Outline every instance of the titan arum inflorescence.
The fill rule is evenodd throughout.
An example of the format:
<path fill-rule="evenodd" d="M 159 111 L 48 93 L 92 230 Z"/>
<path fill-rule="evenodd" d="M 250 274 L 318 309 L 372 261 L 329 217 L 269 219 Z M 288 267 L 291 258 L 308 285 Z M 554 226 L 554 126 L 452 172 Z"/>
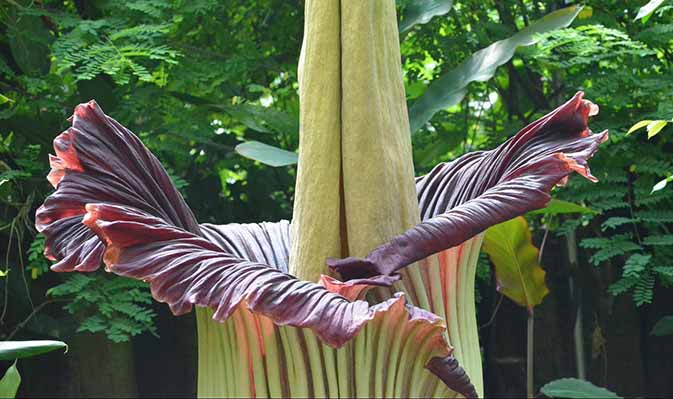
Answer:
<path fill-rule="evenodd" d="M 109 272 L 149 282 L 154 299 L 167 303 L 175 314 L 184 314 L 196 306 L 199 344 L 199 396 L 349 397 L 484 396 L 474 302 L 475 270 L 483 232 L 488 227 L 547 205 L 551 188 L 564 182 L 573 170 L 592 180 L 587 163 L 608 133 L 592 134 L 586 122 L 599 109 L 580 94 L 525 128 L 494 150 L 467 154 L 451 162 L 440 164 L 425 176 L 414 178 L 408 118 L 402 82 L 394 0 L 344 3 L 337 0 L 307 0 L 305 8 L 305 34 L 299 70 L 301 123 L 298 173 L 293 221 L 254 224 L 200 225 L 158 161 L 133 133 L 105 114 L 94 101 L 76 106 L 71 127 L 55 139 L 49 179 L 56 190 L 37 211 L 36 226 L 46 237 L 46 255 L 56 261 L 53 271 L 94 271 L 104 262 Z"/>

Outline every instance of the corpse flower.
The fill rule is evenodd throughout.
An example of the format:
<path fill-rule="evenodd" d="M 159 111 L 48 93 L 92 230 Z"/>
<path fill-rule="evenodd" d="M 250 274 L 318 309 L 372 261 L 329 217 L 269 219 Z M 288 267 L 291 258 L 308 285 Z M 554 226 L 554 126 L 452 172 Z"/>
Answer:
<path fill-rule="evenodd" d="M 199 355 L 198 396 L 253 397 L 422 397 L 484 396 L 474 304 L 475 270 L 483 232 L 488 227 L 546 205 L 553 185 L 562 184 L 573 170 L 592 180 L 587 162 L 608 133 L 592 134 L 586 123 L 598 108 L 578 95 L 545 116 L 529 125 L 495 150 L 472 153 L 440 165 L 424 176 L 414 179 L 406 105 L 402 88 L 394 2 L 356 2 L 345 8 L 331 1 L 307 1 L 305 35 L 300 65 L 301 141 L 293 222 L 215 225 L 199 224 L 159 162 L 133 133 L 105 114 L 94 101 L 76 106 L 71 127 L 55 139 L 49 179 L 56 190 L 36 212 L 36 226 L 46 237 L 46 256 L 56 261 L 53 271 L 94 271 L 103 263 L 110 272 L 148 282 L 154 299 L 168 304 L 176 316 L 197 308 Z M 362 25 L 367 27 L 370 37 L 359 41 Z"/>

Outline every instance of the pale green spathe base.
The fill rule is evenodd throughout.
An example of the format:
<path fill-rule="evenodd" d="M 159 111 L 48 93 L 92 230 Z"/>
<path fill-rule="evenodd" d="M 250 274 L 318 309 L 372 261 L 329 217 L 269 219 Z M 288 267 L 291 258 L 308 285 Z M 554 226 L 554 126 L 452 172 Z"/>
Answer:
<path fill-rule="evenodd" d="M 338 350 L 322 344 L 310 330 L 288 327 L 277 327 L 266 317 L 254 315 L 246 310 L 239 309 L 223 324 L 211 320 L 212 312 L 206 309 L 197 309 L 199 355 L 198 397 L 419 397 L 456 397 L 455 393 L 447 389 L 441 381 L 423 366 L 433 357 L 447 355 L 441 350 L 442 326 L 410 321 L 401 301 L 388 312 L 383 312 L 365 326 L 355 338 Z"/>

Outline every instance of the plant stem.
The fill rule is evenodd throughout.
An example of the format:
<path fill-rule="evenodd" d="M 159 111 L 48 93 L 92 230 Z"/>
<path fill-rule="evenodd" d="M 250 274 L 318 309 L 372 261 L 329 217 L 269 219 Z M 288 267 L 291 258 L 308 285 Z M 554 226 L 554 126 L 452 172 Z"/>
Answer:
<path fill-rule="evenodd" d="M 568 278 L 569 282 L 571 300 L 576 304 L 576 308 L 575 321 L 573 331 L 577 377 L 581 379 L 586 379 L 584 360 L 584 343 L 583 339 L 582 310 L 582 305 L 579 288 L 575 282 L 574 277 L 577 270 L 577 251 L 575 231 L 571 230 L 566 237 L 567 250 L 569 266 L 571 270 Z"/>
<path fill-rule="evenodd" d="M 534 398 L 534 340 L 534 312 L 531 308 L 528 315 L 527 328 L 527 398 Z"/>

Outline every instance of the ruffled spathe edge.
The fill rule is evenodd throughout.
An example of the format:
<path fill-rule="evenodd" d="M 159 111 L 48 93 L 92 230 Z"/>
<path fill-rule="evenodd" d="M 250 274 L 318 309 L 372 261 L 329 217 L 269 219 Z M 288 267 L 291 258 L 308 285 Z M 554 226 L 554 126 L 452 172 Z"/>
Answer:
<path fill-rule="evenodd" d="M 525 127 L 521 131 L 494 150 L 467 154 L 451 162 L 440 164 L 429 173 L 416 180 L 421 215 L 423 222 L 375 249 L 364 259 L 350 258 L 328 261 L 328 266 L 346 280 L 354 279 L 364 284 L 371 279 L 380 280 L 381 276 L 395 276 L 400 269 L 441 251 L 458 245 L 484 231 L 489 227 L 546 206 L 550 199 L 549 193 L 554 186 L 565 184 L 570 173 L 576 172 L 592 181 L 597 181 L 591 173 L 587 162 L 608 138 L 607 131 L 593 135 L 588 127 L 588 118 L 598 113 L 598 107 L 583 98 L 583 93 L 579 92 L 573 98 L 550 113 Z"/>

